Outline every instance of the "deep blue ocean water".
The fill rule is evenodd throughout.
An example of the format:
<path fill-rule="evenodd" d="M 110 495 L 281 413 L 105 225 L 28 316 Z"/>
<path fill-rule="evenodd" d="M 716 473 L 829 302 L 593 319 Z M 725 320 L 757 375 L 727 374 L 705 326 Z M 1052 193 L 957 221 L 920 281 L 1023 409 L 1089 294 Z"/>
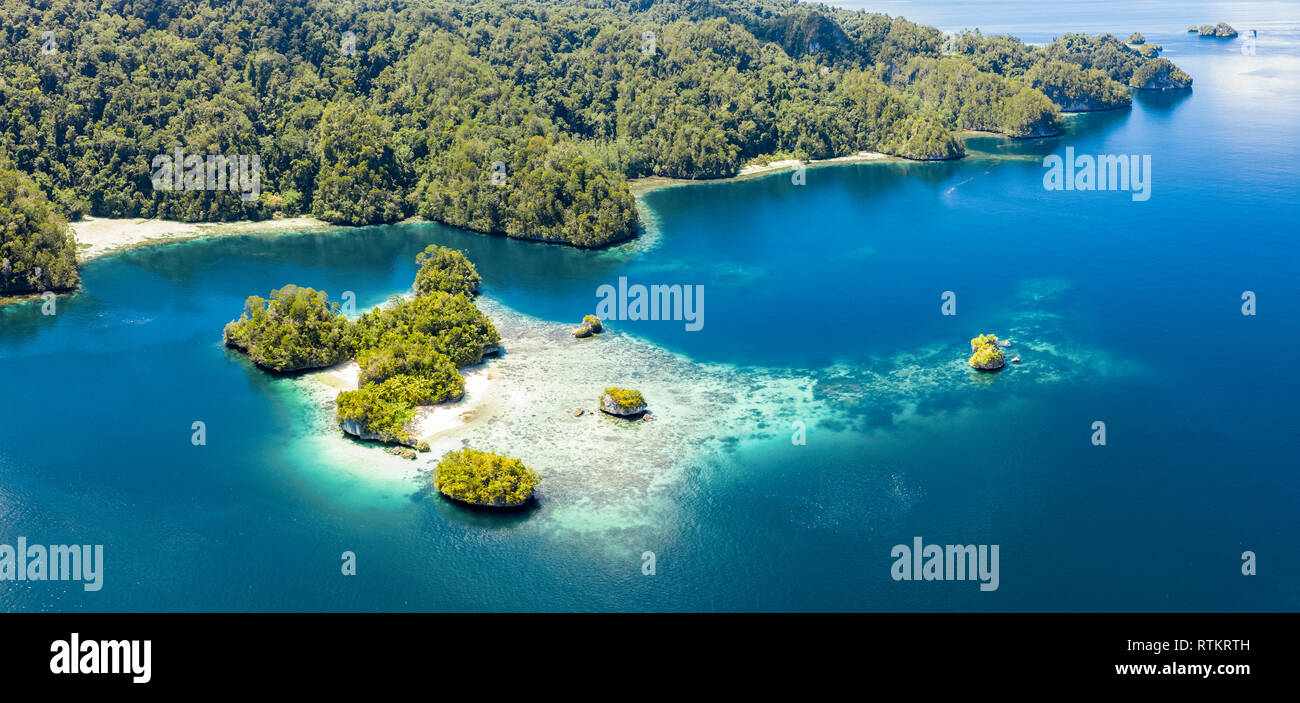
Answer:
<path fill-rule="evenodd" d="M 419 225 L 207 240 L 137 250 L 86 264 L 83 293 L 60 299 L 57 316 L 41 316 L 39 303 L 0 307 L 0 541 L 104 544 L 105 587 L 95 594 L 61 583 L 0 583 L 2 610 L 816 610 L 1235 611 L 1300 609 L 1300 534 L 1295 351 L 1300 345 L 1297 164 L 1300 160 L 1300 13 L 1294 3 L 853 3 L 953 30 L 971 26 L 1042 42 L 1063 31 L 1143 33 L 1196 80 L 1193 91 L 1138 95 L 1132 110 L 1071 116 L 1063 137 L 1025 142 L 972 138 L 969 158 L 948 164 L 881 163 L 809 168 L 803 187 L 783 173 L 746 181 L 670 187 L 643 196 L 648 233 L 635 243 L 593 253 Z M 731 449 L 706 461 L 685 451 L 653 514 L 672 517 L 578 530 L 554 519 L 560 496 L 523 515 L 484 517 L 428 496 L 415 477 L 366 483 L 354 453 L 330 454 L 306 419 L 320 411 L 291 384 L 262 374 L 219 344 L 219 330 L 248 296 L 291 282 L 356 295 L 363 308 L 409 288 L 415 252 L 434 242 L 467 250 L 492 301 L 534 319 L 571 323 L 596 307 L 595 288 L 626 276 L 630 283 L 702 285 L 706 289 L 704 329 L 688 333 L 681 321 L 613 322 L 611 326 L 698 362 L 813 379 L 826 411 L 806 419 L 807 444 L 795 447 L 785 426 L 719 426 Z M 971 582 L 895 582 L 889 548 L 920 535 L 928 542 L 1000 545 L 1000 588 L 985 594 Z M 1042 157 L 1071 146 L 1079 153 L 1151 155 L 1151 199 L 1135 203 L 1123 192 L 1046 192 Z M 969 338 L 981 331 L 1011 336 L 1025 363 L 991 377 L 962 369 Z M 1255 56 L 1242 55 L 1239 42 L 1198 39 L 1184 26 L 1219 21 L 1259 31 Z M 358 554 L 358 576 L 338 574 L 343 550 Z M 207 422 L 208 446 L 192 447 L 190 422 Z M 943 291 L 957 293 L 957 316 L 939 314 Z M 1242 291 L 1257 294 L 1258 315 L 1241 315 Z M 1242 576 L 1241 553 L 1256 552 L 1258 575 Z M 1089 442 L 1097 419 L 1107 423 L 1106 447 Z M 641 574 L 644 550 L 656 552 L 657 574 Z"/>

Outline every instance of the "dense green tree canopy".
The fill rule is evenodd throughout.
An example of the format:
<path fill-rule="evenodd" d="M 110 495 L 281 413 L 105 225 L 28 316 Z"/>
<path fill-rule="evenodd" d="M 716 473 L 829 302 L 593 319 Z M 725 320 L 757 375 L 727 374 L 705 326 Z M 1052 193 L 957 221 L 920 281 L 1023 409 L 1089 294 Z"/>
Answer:
<path fill-rule="evenodd" d="M 274 291 L 270 301 L 254 296 L 247 299 L 242 317 L 227 324 L 223 334 L 226 344 L 242 351 L 263 368 L 284 372 L 335 365 L 355 356 L 359 367 L 358 389 L 338 394 L 336 416 L 342 425 L 357 434 L 376 435 L 381 441 L 415 444 L 406 427 L 416 415 L 415 407 L 461 398 L 466 388 L 457 368 L 480 362 L 485 353 L 496 351 L 501 338 L 490 320 L 478 309 L 468 294 L 477 290 L 481 278 L 462 252 L 432 245 L 418 256 L 419 270 L 414 299 L 395 296 L 387 304 L 351 321 L 321 291 L 290 285 Z"/>
<path fill-rule="evenodd" d="M 461 251 L 435 245 L 431 245 L 417 256 L 416 262 L 419 267 L 413 288 L 418 296 L 438 291 L 453 294 L 475 295 L 481 282 L 481 277 L 474 266 Z"/>
<path fill-rule="evenodd" d="M 1136 88 L 1149 88 L 1156 89 L 1177 88 L 1189 86 L 1192 80 L 1188 75 L 1171 62 L 1161 57 L 1144 64 L 1136 69 L 1130 79 L 1130 85 Z"/>
<path fill-rule="evenodd" d="M 435 489 L 450 497 L 461 501 L 485 506 L 506 507 L 521 505 L 532 498 L 534 489 L 541 480 L 537 473 L 523 464 L 520 460 L 470 448 L 447 453 L 436 467 L 433 480 Z"/>
<path fill-rule="evenodd" d="M 1095 69 L 1079 70 L 1077 66 L 1059 60 L 1049 60 L 1034 64 L 1024 76 L 1028 85 L 1042 93 L 1057 105 L 1074 110 L 1091 110 L 1108 109 L 1130 105 L 1133 99 L 1123 85 L 1111 79 L 1103 72 Z"/>
<path fill-rule="evenodd" d="M 353 356 L 354 346 L 351 324 L 339 311 L 337 303 L 331 304 L 326 293 L 309 288 L 286 284 L 283 288 L 272 291 L 270 300 L 255 296 L 248 297 L 241 318 L 226 324 L 223 335 L 226 344 L 246 353 L 258 365 L 280 373 L 335 365 Z"/>
<path fill-rule="evenodd" d="M 75 243 L 63 217 L 53 210 L 43 193 L 28 176 L 10 168 L 6 161 L 0 160 L 0 294 L 67 290 L 76 287 L 79 280 L 75 252 Z"/>
<path fill-rule="evenodd" d="M 394 304 L 366 313 L 357 322 L 358 346 L 363 349 L 393 346 L 405 343 L 426 346 L 450 358 L 457 367 L 478 363 L 486 351 L 494 350 L 500 344 L 500 337 L 489 319 L 478 309 L 470 298 L 461 294 L 451 295 L 440 290 L 408 300 L 400 300 Z"/>
<path fill-rule="evenodd" d="M 389 0 L 103 1 L 0 0 L 0 143 L 64 215 L 223 220 L 306 214 L 349 225 L 388 222 L 415 215 L 482 232 L 595 247 L 636 234 L 639 219 L 626 180 L 645 175 L 698 178 L 734 175 L 744 164 L 773 155 L 823 159 L 871 149 L 914 159 L 956 158 L 964 153 L 956 131 L 972 127 L 1029 137 L 1053 131 L 1057 109 L 1083 92 L 1111 104 L 1116 86 L 1075 72 L 1093 68 L 1125 86 L 1149 58 L 1111 36 L 1066 35 L 1042 49 L 1011 38 L 966 34 L 951 48 L 940 31 L 893 17 L 783 0 Z M 258 197 L 228 189 L 154 190 L 156 156 L 181 154 L 259 157 Z M 1035 75 L 1055 105 L 1023 79 L 1032 66 L 1058 60 Z M 54 32 L 53 51 L 43 51 L 44 31 Z"/>

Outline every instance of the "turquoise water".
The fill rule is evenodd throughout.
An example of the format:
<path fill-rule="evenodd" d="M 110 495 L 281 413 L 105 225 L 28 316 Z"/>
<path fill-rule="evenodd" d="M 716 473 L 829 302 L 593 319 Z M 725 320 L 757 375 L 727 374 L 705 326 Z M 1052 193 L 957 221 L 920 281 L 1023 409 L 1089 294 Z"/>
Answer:
<path fill-rule="evenodd" d="M 60 299 L 57 316 L 41 316 L 39 303 L 0 307 L 0 541 L 104 544 L 105 588 L 96 594 L 66 583 L 0 583 L 3 610 L 1294 610 L 1299 608 L 1295 350 L 1300 343 L 1300 250 L 1296 247 L 1300 24 L 1292 4 L 1086 3 L 892 3 L 865 5 L 954 30 L 970 25 L 1045 42 L 1057 30 L 1142 32 L 1196 79 L 1194 91 L 1139 95 L 1132 110 L 1070 117 L 1064 137 L 1028 142 L 974 138 L 968 159 L 944 164 L 881 163 L 811 168 L 798 188 L 785 175 L 655 190 L 642 198 L 648 233 L 636 242 L 595 253 L 418 225 L 209 240 L 142 249 L 87 264 L 82 293 Z M 362 309 L 410 287 L 414 254 L 431 242 L 465 249 L 484 276 L 485 305 L 502 328 L 508 353 L 486 367 L 510 393 L 474 425 L 439 438 L 447 448 L 466 442 L 520 455 L 545 477 L 539 505 L 522 515 L 481 515 L 428 494 L 425 459 L 411 464 L 338 436 L 328 424 L 328 393 L 306 379 L 272 379 L 220 345 L 219 330 L 249 296 L 291 282 L 355 295 Z M 628 282 L 705 286 L 704 329 L 688 333 L 681 321 L 612 322 L 610 335 L 589 344 L 570 341 L 564 330 L 595 307 L 597 286 Z M 1126 193 L 1045 192 L 1041 157 L 1072 145 L 1080 153 L 1151 154 L 1152 199 L 1134 203 Z M 889 549 L 920 534 L 927 542 L 1000 545 L 1000 589 L 983 594 L 972 582 L 893 582 Z M 657 420 L 640 426 L 569 415 L 602 385 L 627 380 L 646 390 Z M 966 369 L 967 338 L 989 330 L 1011 338 L 1024 363 L 990 377 Z M 1182 33 L 1186 24 L 1223 21 L 1260 30 L 1256 55 Z M 957 316 L 939 315 L 942 291 L 957 292 Z M 1257 552 L 1259 575 L 1241 576 L 1242 551 Z M 1256 291 L 1259 315 L 1240 315 L 1243 290 Z M 342 551 L 357 553 L 358 575 L 339 574 Z M 207 423 L 207 446 L 190 444 L 192 421 Z M 1094 420 L 1107 423 L 1107 446 L 1090 444 Z M 642 552 L 656 553 L 656 575 L 642 575 Z M 790 443 L 795 420 L 807 426 L 807 445 Z"/>

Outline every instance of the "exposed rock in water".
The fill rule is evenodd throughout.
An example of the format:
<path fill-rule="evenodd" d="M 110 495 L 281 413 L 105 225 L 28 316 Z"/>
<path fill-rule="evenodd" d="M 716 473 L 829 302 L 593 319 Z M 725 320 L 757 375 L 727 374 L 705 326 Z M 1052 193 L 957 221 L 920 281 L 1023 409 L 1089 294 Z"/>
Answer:
<path fill-rule="evenodd" d="M 643 414 L 646 410 L 647 406 L 643 399 L 641 402 L 629 405 L 622 405 L 615 401 L 610 393 L 603 393 L 600 398 L 600 409 L 607 414 L 623 417 L 634 417 Z"/>
<path fill-rule="evenodd" d="M 599 333 L 603 332 L 603 325 L 600 319 L 594 315 L 586 315 L 583 320 L 582 326 L 573 330 L 572 333 L 576 338 L 586 338 Z"/>
<path fill-rule="evenodd" d="M 377 434 L 371 433 L 355 419 L 347 419 L 340 422 L 339 426 L 342 431 L 361 440 L 368 441 L 375 441 L 398 444 L 413 448 L 417 447 L 421 443 L 414 439 L 409 438 L 405 440 L 382 436 Z"/>
<path fill-rule="evenodd" d="M 1232 38 L 1238 35 L 1237 30 L 1224 22 L 1220 22 L 1215 25 L 1202 25 L 1199 27 L 1189 27 L 1188 32 L 1197 31 L 1200 37 L 1223 38 Z"/>

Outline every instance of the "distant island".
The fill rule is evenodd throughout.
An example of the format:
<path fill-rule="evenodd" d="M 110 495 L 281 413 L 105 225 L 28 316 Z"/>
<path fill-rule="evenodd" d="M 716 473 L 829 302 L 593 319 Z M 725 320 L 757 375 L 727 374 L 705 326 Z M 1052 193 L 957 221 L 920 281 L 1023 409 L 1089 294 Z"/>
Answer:
<path fill-rule="evenodd" d="M 341 430 L 359 438 L 429 449 L 407 430 L 419 407 L 456 399 L 464 395 L 464 380 L 457 369 L 480 362 L 484 355 L 499 351 L 500 337 L 492 323 L 471 300 L 482 278 L 462 252 L 432 245 L 417 257 L 420 267 L 416 277 L 414 298 L 393 297 L 387 305 L 364 314 L 355 322 L 347 319 L 322 291 L 291 285 L 273 291 L 270 301 L 254 295 L 247 299 L 242 316 L 226 325 L 222 335 L 226 345 L 245 353 L 257 365 L 272 372 L 287 373 L 336 365 L 355 357 L 359 366 L 358 389 L 339 392 L 336 415 Z"/>
<path fill-rule="evenodd" d="M 474 231 L 583 247 L 601 247 L 636 235 L 641 225 L 628 181 L 645 176 L 690 179 L 733 177 L 747 164 L 784 159 L 823 160 L 871 151 L 917 161 L 964 157 L 963 130 L 981 130 L 1027 139 L 1061 133 L 1062 112 L 1122 108 L 1132 103 L 1128 89 L 1187 87 L 1192 80 L 1149 47 L 1131 46 L 1112 35 L 1065 34 L 1041 48 L 1008 36 L 966 32 L 954 37 L 904 19 L 787 0 L 673 0 L 618 2 L 499 0 L 404 0 L 337 13 L 335 6 L 254 0 L 234 5 L 216 0 L 149 7 L 66 0 L 57 14 L 11 12 L 13 41 L 0 43 L 0 95 L 7 121 L 0 128 L 0 153 L 8 153 L 49 208 L 35 220 L 130 217 L 209 222 L 308 216 L 345 226 L 390 223 L 414 216 Z M 4 233 L 10 268 L 0 292 L 62 288 L 76 285 L 64 237 Z M 242 190 L 221 189 L 223 156 L 259 167 L 240 176 Z M 55 51 L 42 50 L 44 32 L 53 33 Z M 157 174 L 163 163 L 174 165 L 169 179 Z"/>
<path fill-rule="evenodd" d="M 1225 22 L 1220 22 L 1214 25 L 1209 24 L 1197 26 L 1193 25 L 1188 27 L 1188 33 L 1196 32 L 1200 37 L 1219 38 L 1232 38 L 1238 36 L 1237 30 Z"/>

